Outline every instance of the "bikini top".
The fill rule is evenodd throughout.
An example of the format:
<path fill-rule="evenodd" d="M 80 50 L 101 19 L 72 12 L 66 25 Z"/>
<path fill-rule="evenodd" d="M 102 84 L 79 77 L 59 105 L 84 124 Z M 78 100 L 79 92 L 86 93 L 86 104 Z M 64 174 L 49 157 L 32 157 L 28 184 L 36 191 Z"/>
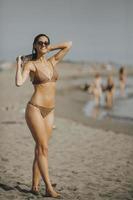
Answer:
<path fill-rule="evenodd" d="M 51 78 L 48 78 L 41 70 L 37 69 L 36 64 L 35 66 L 35 62 L 34 65 L 36 70 L 34 76 L 33 80 L 31 80 L 33 85 L 34 85 L 50 82 L 56 82 L 57 78 L 58 80 L 58 75 L 56 70 L 55 69 L 55 68 L 51 62 L 50 62 L 52 66 L 53 72 L 53 74 Z"/>

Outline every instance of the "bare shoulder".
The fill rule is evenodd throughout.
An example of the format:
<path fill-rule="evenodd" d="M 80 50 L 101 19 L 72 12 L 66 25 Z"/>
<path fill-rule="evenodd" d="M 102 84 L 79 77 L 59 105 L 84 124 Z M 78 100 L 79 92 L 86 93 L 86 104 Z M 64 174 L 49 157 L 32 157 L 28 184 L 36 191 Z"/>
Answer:
<path fill-rule="evenodd" d="M 34 72 L 35 71 L 35 67 L 33 63 L 35 61 L 28 61 L 24 66 L 24 70 L 33 71 Z"/>

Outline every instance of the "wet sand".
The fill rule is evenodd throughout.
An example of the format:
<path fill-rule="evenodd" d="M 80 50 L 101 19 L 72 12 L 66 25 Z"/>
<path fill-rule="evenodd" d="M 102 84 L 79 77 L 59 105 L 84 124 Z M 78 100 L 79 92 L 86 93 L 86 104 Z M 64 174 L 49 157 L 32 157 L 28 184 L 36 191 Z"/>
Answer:
<path fill-rule="evenodd" d="M 56 116 L 55 121 L 56 127 L 53 131 L 53 135 L 49 144 L 49 168 L 52 181 L 57 183 L 56 189 L 60 191 L 62 195 L 61 199 L 69 200 L 120 200 L 133 199 L 133 136 L 130 131 L 125 132 L 128 127 L 119 129 L 119 134 L 110 126 L 116 126 L 110 123 L 109 123 L 104 127 L 103 122 L 99 120 L 99 126 L 93 126 L 94 121 L 93 121 L 90 128 L 88 121 L 81 120 L 82 116 L 82 107 L 86 94 L 75 90 L 68 90 L 68 85 L 70 81 L 64 83 L 60 81 L 57 86 L 56 109 Z M 31 181 L 31 172 L 33 156 L 34 143 L 29 130 L 25 122 L 24 116 L 25 106 L 33 91 L 32 86 L 29 81 L 21 87 L 17 88 L 14 84 L 14 70 L 0 72 L 0 87 L 1 91 L 0 108 L 0 127 L 1 131 L 0 150 L 0 199 L 5 200 L 12 199 L 16 200 L 45 199 L 53 199 L 44 197 L 45 186 L 41 180 L 41 186 L 40 195 L 36 196 L 30 193 Z M 89 121 L 90 119 L 85 118 Z"/>

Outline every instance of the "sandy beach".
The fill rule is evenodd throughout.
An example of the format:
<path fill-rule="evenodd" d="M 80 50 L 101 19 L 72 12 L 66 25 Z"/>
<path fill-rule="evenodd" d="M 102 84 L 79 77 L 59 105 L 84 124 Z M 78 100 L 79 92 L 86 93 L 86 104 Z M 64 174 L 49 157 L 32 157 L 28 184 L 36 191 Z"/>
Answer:
<path fill-rule="evenodd" d="M 133 133 L 132 135 L 133 128 L 132 121 L 126 122 L 128 121 L 115 120 L 115 118 L 109 118 L 97 121 L 93 119 L 83 116 L 82 109 L 82 105 L 85 103 L 86 93 L 77 88 L 86 82 L 85 77 L 94 73 L 90 67 L 88 72 L 86 66 L 82 68 L 82 73 L 80 67 L 74 68 L 71 63 L 64 63 L 62 70 L 60 65 L 59 67 L 60 73 L 60 79 L 57 85 L 56 108 L 55 123 L 56 127 L 53 131 L 53 134 L 49 144 L 49 169 L 52 182 L 57 183 L 56 189 L 61 192 L 61 199 L 68 200 L 133 200 Z M 43 199 L 53 199 L 51 198 L 44 197 L 45 189 L 43 181 L 41 181 L 40 195 L 36 196 L 30 193 L 31 185 L 32 167 L 34 144 L 31 134 L 25 122 L 24 114 L 26 105 L 33 91 L 30 81 L 27 81 L 22 87 L 16 88 L 14 79 L 15 73 L 15 68 L 13 68 L 0 71 L 0 87 L 1 91 L 0 104 L 0 134 L 1 132 L 0 147 L 0 200 L 20 200 Z M 105 70 L 103 70 L 105 75 L 106 75 Z"/>

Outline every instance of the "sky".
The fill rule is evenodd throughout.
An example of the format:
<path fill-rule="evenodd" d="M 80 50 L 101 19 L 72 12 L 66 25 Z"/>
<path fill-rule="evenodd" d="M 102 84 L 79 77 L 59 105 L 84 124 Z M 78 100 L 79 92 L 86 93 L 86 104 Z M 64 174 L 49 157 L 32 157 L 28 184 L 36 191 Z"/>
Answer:
<path fill-rule="evenodd" d="M 133 0 L 0 0 L 0 25 L 1 29 L 0 46 L 0 60 L 14 60 L 19 55 L 23 55 L 31 53 L 33 40 L 36 35 L 42 33 L 49 35 L 52 44 L 57 44 L 66 41 L 73 41 L 73 46 L 71 50 L 65 58 L 66 59 L 78 61 L 95 61 L 106 62 L 110 61 L 120 63 L 133 64 L 133 21 L 132 23 L 133 15 Z"/>

